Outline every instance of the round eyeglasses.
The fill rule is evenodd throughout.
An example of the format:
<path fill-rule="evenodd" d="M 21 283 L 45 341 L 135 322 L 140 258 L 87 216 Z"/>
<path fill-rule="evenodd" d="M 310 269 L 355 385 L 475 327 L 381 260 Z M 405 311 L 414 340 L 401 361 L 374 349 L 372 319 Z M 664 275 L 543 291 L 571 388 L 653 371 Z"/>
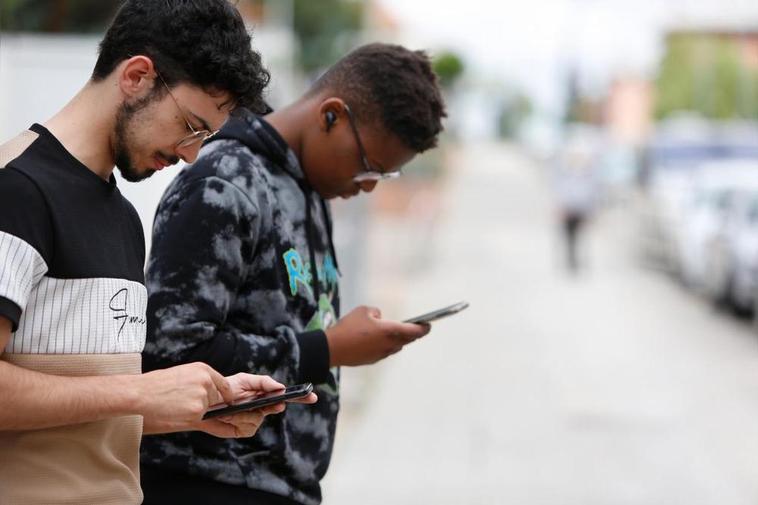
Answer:
<path fill-rule="evenodd" d="M 209 139 L 218 133 L 218 130 L 212 132 L 206 129 L 196 130 L 192 126 L 176 98 L 174 96 L 162 76 L 156 71 L 156 73 L 174 102 L 191 133 L 181 139 L 175 144 L 175 148 L 187 148 L 203 142 Z"/>

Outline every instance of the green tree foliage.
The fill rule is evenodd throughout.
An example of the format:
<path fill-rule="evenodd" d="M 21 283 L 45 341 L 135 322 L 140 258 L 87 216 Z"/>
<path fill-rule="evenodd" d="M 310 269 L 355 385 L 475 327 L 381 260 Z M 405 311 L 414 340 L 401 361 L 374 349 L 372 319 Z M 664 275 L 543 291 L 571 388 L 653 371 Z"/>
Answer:
<path fill-rule="evenodd" d="M 445 51 L 438 55 L 434 58 L 432 63 L 434 72 L 437 74 L 443 87 L 450 88 L 461 76 L 465 68 L 463 61 L 457 54 L 449 51 Z"/>
<path fill-rule="evenodd" d="M 300 66 L 307 72 L 313 72 L 331 65 L 348 52 L 353 45 L 358 33 L 362 27 L 363 21 L 363 3 L 359 1 L 341 0 L 294 0 L 294 27 L 299 43 L 299 54 Z"/>
<path fill-rule="evenodd" d="M 746 62 L 740 51 L 738 38 L 703 34 L 679 34 L 669 37 L 667 48 L 656 84 L 657 92 L 656 117 L 662 118 L 679 111 L 695 111 L 708 118 L 716 119 L 747 118 L 758 119 L 758 70 Z"/>
<path fill-rule="evenodd" d="M 500 108 L 500 112 L 498 120 L 498 132 L 501 137 L 507 138 L 511 138 L 516 134 L 523 123 L 533 112 L 533 106 L 529 97 L 522 93 L 518 93 L 504 100 Z"/>
<path fill-rule="evenodd" d="M 19 32 L 44 32 L 57 33 L 64 32 L 87 33 L 94 33 L 103 32 L 120 4 L 119 0 L 1 0 L 0 5 L 0 29 L 4 31 Z"/>

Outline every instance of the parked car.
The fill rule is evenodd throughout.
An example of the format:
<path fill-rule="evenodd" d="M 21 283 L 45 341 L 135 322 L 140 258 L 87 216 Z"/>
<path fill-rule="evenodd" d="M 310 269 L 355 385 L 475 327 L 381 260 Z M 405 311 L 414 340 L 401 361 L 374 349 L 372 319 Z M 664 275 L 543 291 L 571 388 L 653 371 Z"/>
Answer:
<path fill-rule="evenodd" d="M 686 241 L 699 240 L 695 235 L 701 234 L 703 238 L 712 225 L 714 205 L 727 206 L 730 195 L 726 188 L 722 188 L 722 194 L 717 195 L 720 175 L 700 177 L 704 168 L 714 163 L 730 163 L 753 159 L 758 161 L 758 124 L 747 122 L 713 123 L 691 118 L 660 124 L 645 150 L 642 178 L 646 192 L 640 215 L 642 253 L 647 261 L 683 278 L 685 282 L 698 284 L 702 282 L 704 260 L 695 256 L 702 251 L 692 252 Z M 702 194 L 696 198 L 696 193 L 705 191 L 704 185 L 710 185 L 711 200 L 705 201 Z"/>
<path fill-rule="evenodd" d="M 745 313 L 753 312 L 757 301 L 756 296 L 758 289 L 758 190 L 754 190 L 751 194 L 735 228 L 729 249 L 724 248 L 724 276 L 720 279 L 716 276 L 712 293 L 714 299 L 722 299 L 730 303 L 739 311 Z M 714 266 L 718 265 L 719 258 L 714 250 Z M 721 285 L 723 290 L 718 290 Z"/>
<path fill-rule="evenodd" d="M 758 268 L 758 160 L 733 161 L 715 164 L 712 175 L 720 178 L 721 193 L 728 196 L 722 197 L 721 216 L 711 234 L 703 240 L 701 256 L 703 261 L 701 283 L 703 290 L 711 300 L 720 304 L 728 305 L 743 313 L 752 310 L 756 279 L 755 272 Z"/>

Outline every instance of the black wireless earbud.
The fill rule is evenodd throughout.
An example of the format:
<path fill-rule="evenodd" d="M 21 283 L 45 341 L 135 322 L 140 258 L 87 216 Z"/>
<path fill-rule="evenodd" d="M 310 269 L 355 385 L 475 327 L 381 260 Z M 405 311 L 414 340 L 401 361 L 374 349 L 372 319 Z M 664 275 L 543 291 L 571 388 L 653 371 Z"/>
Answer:
<path fill-rule="evenodd" d="M 337 119 L 337 117 L 335 113 L 331 111 L 327 111 L 325 114 L 326 123 L 326 127 L 327 131 L 331 129 L 332 125 L 333 126 Z"/>

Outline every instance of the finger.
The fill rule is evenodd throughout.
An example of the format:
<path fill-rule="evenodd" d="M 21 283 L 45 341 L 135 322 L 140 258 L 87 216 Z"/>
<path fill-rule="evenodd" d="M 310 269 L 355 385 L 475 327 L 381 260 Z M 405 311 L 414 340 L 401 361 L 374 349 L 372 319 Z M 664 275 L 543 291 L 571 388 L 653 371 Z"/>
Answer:
<path fill-rule="evenodd" d="M 238 433 L 237 429 L 234 425 L 223 422 L 218 419 L 203 420 L 198 426 L 198 429 L 202 431 L 220 438 L 236 438 Z"/>
<path fill-rule="evenodd" d="M 397 353 L 401 350 L 402 350 L 403 346 L 401 345 L 399 346 L 394 346 L 386 350 L 385 351 L 383 355 L 382 359 L 384 359 Z"/>
<path fill-rule="evenodd" d="M 251 422 L 239 423 L 228 424 L 233 427 L 235 431 L 235 438 L 241 438 L 253 436 L 259 429 L 263 422 L 263 415 L 261 415 L 259 420 Z"/>
<path fill-rule="evenodd" d="M 276 404 L 264 407 L 260 410 L 264 416 L 282 413 L 286 408 L 285 402 L 281 402 Z"/>
<path fill-rule="evenodd" d="M 404 333 L 395 331 L 389 334 L 389 338 L 396 343 L 400 345 L 405 345 L 409 344 L 417 339 L 408 336 L 404 334 Z"/>
<path fill-rule="evenodd" d="M 209 432 L 212 434 L 219 437 L 228 438 L 247 438 L 256 434 L 260 426 L 259 424 L 240 424 L 240 425 L 220 423 L 226 425 L 223 427 L 214 427 L 214 432 Z"/>
<path fill-rule="evenodd" d="M 223 403 L 230 404 L 235 400 L 231 385 L 228 380 L 214 369 L 207 365 L 207 372 L 213 382 L 216 391 L 221 397 Z M 218 403 L 217 399 L 211 398 L 211 403 Z"/>
<path fill-rule="evenodd" d="M 374 318 L 381 319 L 381 311 L 379 308 L 371 306 L 366 306 L 366 312 L 369 316 Z"/>
<path fill-rule="evenodd" d="M 255 390 L 244 390 L 240 392 L 237 390 L 234 403 L 237 404 L 252 400 L 262 395 L 261 391 Z"/>
<path fill-rule="evenodd" d="M 226 416 L 219 417 L 219 420 L 225 423 L 237 426 L 248 424 L 255 424 L 260 425 L 265 417 L 264 408 L 256 409 L 252 411 L 248 411 Z"/>
<path fill-rule="evenodd" d="M 314 393 L 310 393 L 309 395 L 305 397 L 292 400 L 288 401 L 292 403 L 312 404 L 316 403 L 318 400 L 318 396 Z"/>
<path fill-rule="evenodd" d="M 413 335 L 414 340 L 418 338 L 422 337 L 428 334 L 431 330 L 431 324 L 427 323 L 398 323 L 401 327 L 403 332 L 409 335 Z"/>
<path fill-rule="evenodd" d="M 285 389 L 286 387 L 269 376 L 244 373 L 234 375 L 233 378 L 235 380 L 242 390 L 248 391 L 265 392 L 276 391 Z"/>
<path fill-rule="evenodd" d="M 401 331 L 396 330 L 392 331 L 389 331 L 388 336 L 395 345 L 403 346 L 411 343 L 419 338 L 414 334 L 408 334 Z"/>
<path fill-rule="evenodd" d="M 390 322 L 386 322 L 386 327 L 391 337 L 403 342 L 405 344 L 410 343 L 428 334 L 431 328 L 430 324 L 420 324 L 410 323 Z"/>
<path fill-rule="evenodd" d="M 258 425 L 244 425 L 236 427 L 236 438 L 248 438 L 254 436 L 257 432 L 260 426 Z"/>
<path fill-rule="evenodd" d="M 431 332 L 432 326 L 430 323 L 418 323 L 420 324 L 415 324 L 415 326 L 420 326 L 423 330 L 420 336 L 424 336 Z"/>

